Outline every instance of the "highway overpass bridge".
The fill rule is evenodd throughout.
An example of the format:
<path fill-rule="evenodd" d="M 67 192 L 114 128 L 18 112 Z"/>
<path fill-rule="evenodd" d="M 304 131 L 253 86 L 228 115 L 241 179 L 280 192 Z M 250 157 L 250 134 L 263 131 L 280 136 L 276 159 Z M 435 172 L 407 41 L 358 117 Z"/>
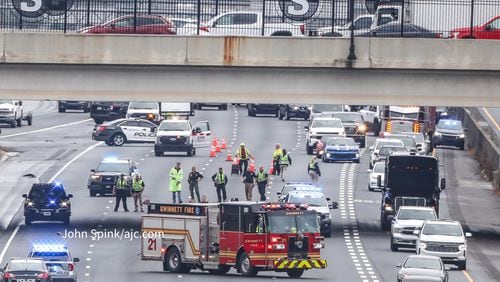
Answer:
<path fill-rule="evenodd" d="M 123 100 L 239 102 L 369 104 L 408 104 L 454 106 L 477 106 L 500 107 L 500 41 L 421 39 L 386 39 L 356 38 L 356 60 L 348 61 L 349 39 L 327 38 L 205 37 L 59 34 L 43 33 L 7 32 L 0 34 L 0 98 L 90 100 Z"/>

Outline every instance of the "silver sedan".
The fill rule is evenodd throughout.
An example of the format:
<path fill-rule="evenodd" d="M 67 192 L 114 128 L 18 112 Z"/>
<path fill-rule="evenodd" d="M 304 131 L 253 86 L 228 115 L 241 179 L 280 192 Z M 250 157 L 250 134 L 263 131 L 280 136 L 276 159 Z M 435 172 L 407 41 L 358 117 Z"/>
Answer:
<path fill-rule="evenodd" d="M 448 282 L 448 273 L 444 266 L 444 265 L 440 258 L 435 256 L 421 255 L 409 255 L 403 263 L 397 266 L 400 269 L 397 276 L 397 282 L 418 281 L 433 281 Z"/>

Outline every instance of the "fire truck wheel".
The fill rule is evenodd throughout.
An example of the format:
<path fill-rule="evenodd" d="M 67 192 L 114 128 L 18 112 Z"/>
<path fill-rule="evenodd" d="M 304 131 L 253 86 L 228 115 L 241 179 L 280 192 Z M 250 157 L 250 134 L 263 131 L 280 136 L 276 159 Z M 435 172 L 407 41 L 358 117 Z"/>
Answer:
<path fill-rule="evenodd" d="M 180 254 L 177 248 L 173 248 L 169 249 L 166 256 L 166 260 L 169 271 L 175 273 L 180 273 L 182 269 L 182 264 Z"/>
<path fill-rule="evenodd" d="M 258 271 L 251 264 L 250 258 L 246 252 L 243 252 L 240 256 L 238 263 L 238 272 L 239 272 L 244 276 L 256 276 Z"/>
<path fill-rule="evenodd" d="M 287 275 L 291 278 L 299 278 L 303 275 L 304 271 L 304 269 L 291 269 L 287 270 Z"/>

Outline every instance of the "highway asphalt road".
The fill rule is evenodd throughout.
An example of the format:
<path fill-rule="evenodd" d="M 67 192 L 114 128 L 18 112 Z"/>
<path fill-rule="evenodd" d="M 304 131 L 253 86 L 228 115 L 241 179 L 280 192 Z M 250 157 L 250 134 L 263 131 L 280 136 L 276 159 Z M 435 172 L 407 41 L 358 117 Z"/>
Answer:
<path fill-rule="evenodd" d="M 192 166 L 197 166 L 207 178 L 200 183 L 201 193 L 207 196 L 210 203 L 216 200 L 215 190 L 209 178 L 221 166 L 229 173 L 230 163 L 225 161 L 226 153 L 221 153 L 215 158 L 209 158 L 209 149 L 200 149 L 195 156 L 173 155 L 154 157 L 152 144 L 139 144 L 110 147 L 91 140 L 91 131 L 94 125 L 86 113 L 56 113 L 53 102 L 40 103 L 49 110 L 35 120 L 32 128 L 2 129 L 0 145 L 22 153 L 15 160 L 23 162 L 38 161 L 48 168 L 37 176 L 42 181 L 56 180 L 63 182 L 68 192 L 74 195 L 71 223 L 68 227 L 58 223 L 42 223 L 24 226 L 22 212 L 18 212 L 8 229 L 0 233 L 0 251 L 3 251 L 2 266 L 11 257 L 25 256 L 32 244 L 64 242 L 68 245 L 74 257 L 79 257 L 78 274 L 79 281 L 157 281 L 166 279 L 184 281 L 219 281 L 237 278 L 252 281 L 288 277 L 283 273 L 261 272 L 257 278 L 242 278 L 232 269 L 228 275 L 222 276 L 211 275 L 197 270 L 181 275 L 161 272 L 161 263 L 140 260 L 140 245 L 138 239 L 131 240 L 115 238 L 92 240 L 95 231 L 136 230 L 140 227 L 140 213 L 113 212 L 114 197 L 90 197 L 86 185 L 89 172 L 105 157 L 118 157 L 134 159 L 137 163 L 147 186 L 143 197 L 158 202 L 171 202 L 171 195 L 168 191 L 168 172 L 178 160 L 186 175 Z M 391 252 L 389 246 L 389 233 L 381 231 L 379 224 L 379 212 L 380 192 L 368 192 L 367 183 L 368 155 L 365 151 L 360 164 L 340 163 L 320 164 L 323 173 L 320 183 L 326 195 L 339 203 L 339 209 L 332 211 L 334 226 L 332 238 L 326 238 L 326 246 L 321 255 L 328 260 L 328 269 L 307 271 L 301 279 L 324 281 L 395 281 L 397 272 L 396 265 L 414 251 Z M 281 121 L 273 117 L 248 117 L 245 109 L 241 107 L 229 107 L 228 111 L 197 111 L 193 120 L 210 120 L 214 136 L 226 139 L 228 144 L 236 146 L 241 142 L 245 142 L 256 160 L 256 166 L 264 165 L 268 170 L 275 142 L 280 142 L 291 154 L 294 163 L 289 170 L 287 181 L 308 181 L 306 166 L 310 156 L 306 156 L 304 121 Z M 450 270 L 450 281 L 496 281 L 500 280 L 486 265 L 498 262 L 498 256 L 490 252 L 482 252 L 478 255 L 469 257 L 466 271 Z M 238 176 L 231 176 L 228 186 L 228 197 L 244 198 L 243 186 Z M 471 239 L 471 245 L 481 246 L 481 251 L 499 247 L 499 241 L 480 237 Z M 467 153 L 456 150 L 439 149 L 438 154 L 452 155 L 456 158 L 444 158 L 442 165 L 446 167 L 449 159 L 457 161 Z M 441 213 L 442 218 L 454 218 L 448 207 L 448 193 L 452 186 L 442 194 Z M 273 180 L 268 196 L 272 201 L 283 184 L 279 178 Z M 69 231 L 79 233 L 76 238 L 62 238 Z M 185 201 L 189 196 L 186 182 L 181 195 Z M 258 193 L 255 188 L 253 198 L 257 199 Z M 132 211 L 132 199 L 127 202 Z M 473 168 L 457 166 L 464 170 Z M 373 137 L 369 137 L 369 144 L 373 142 Z"/>

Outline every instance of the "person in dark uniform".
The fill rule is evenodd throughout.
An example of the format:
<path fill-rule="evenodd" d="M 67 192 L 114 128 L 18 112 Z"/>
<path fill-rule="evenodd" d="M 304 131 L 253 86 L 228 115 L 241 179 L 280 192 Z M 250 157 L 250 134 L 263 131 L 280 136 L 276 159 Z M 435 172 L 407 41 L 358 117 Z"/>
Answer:
<path fill-rule="evenodd" d="M 195 166 L 193 166 L 191 171 L 188 177 L 189 188 L 190 192 L 191 200 L 194 200 L 194 194 L 196 194 L 197 200 L 199 204 L 201 202 L 199 190 L 199 181 L 203 180 L 203 175 L 197 171 Z"/>

